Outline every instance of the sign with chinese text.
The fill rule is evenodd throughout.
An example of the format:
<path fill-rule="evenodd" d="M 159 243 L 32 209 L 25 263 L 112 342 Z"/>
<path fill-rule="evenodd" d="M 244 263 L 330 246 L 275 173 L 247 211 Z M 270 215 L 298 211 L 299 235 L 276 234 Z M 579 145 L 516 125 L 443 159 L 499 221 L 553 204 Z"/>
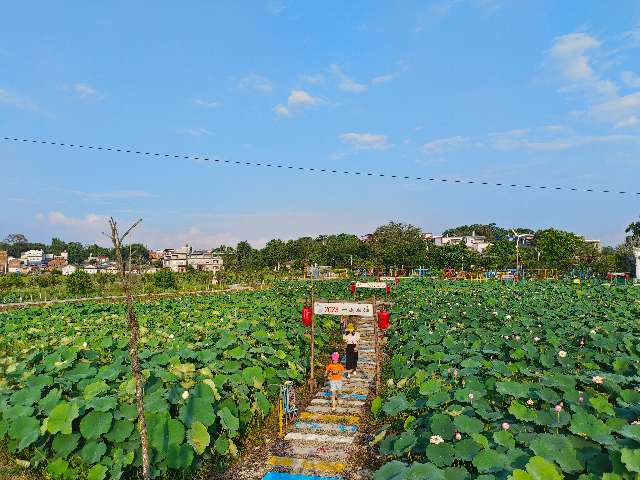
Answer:
<path fill-rule="evenodd" d="M 367 316 L 373 316 L 373 304 L 350 303 L 334 303 L 314 302 L 314 314 L 319 315 L 344 315 Z"/>
<path fill-rule="evenodd" d="M 356 288 L 386 288 L 386 283 L 382 282 L 356 282 L 355 284 Z"/>

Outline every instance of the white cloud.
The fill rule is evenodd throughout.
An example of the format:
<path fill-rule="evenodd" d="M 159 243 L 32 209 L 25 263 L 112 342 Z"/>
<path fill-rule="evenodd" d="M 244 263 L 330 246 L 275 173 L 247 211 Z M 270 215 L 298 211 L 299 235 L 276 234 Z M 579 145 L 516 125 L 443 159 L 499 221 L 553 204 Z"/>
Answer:
<path fill-rule="evenodd" d="M 273 93 L 273 83 L 266 79 L 255 74 L 256 73 L 251 72 L 248 76 L 236 83 L 236 87 L 242 90 L 252 88 L 260 92 L 265 93 Z"/>
<path fill-rule="evenodd" d="M 637 125 L 640 121 L 636 116 L 632 116 L 624 120 L 622 120 L 614 125 L 617 127 L 624 127 L 628 126 Z"/>
<path fill-rule="evenodd" d="M 84 229 L 94 229 L 107 228 L 109 217 L 105 215 L 89 214 L 83 219 L 79 219 L 71 217 L 67 217 L 64 213 L 51 211 L 48 216 L 48 218 L 52 226 L 73 227 Z"/>
<path fill-rule="evenodd" d="M 210 132 L 205 129 L 201 127 L 196 127 L 192 128 L 187 128 L 184 132 L 194 136 L 200 136 L 204 134 L 208 134 L 212 133 Z"/>
<path fill-rule="evenodd" d="M 291 106 L 303 105 L 307 105 L 307 106 L 316 104 L 316 100 L 307 93 L 301 90 L 294 90 L 288 98 L 288 105 Z"/>
<path fill-rule="evenodd" d="M 69 190 L 65 190 L 65 192 L 80 195 L 97 198 L 118 198 L 141 197 L 156 197 L 156 195 L 150 194 L 143 191 L 120 191 L 105 193 L 90 193 L 78 191 Z"/>
<path fill-rule="evenodd" d="M 434 153 L 440 153 L 446 150 L 450 150 L 455 148 L 469 139 L 458 136 L 450 138 L 441 139 L 426 143 L 421 147 L 421 151 L 425 154 L 430 155 Z"/>
<path fill-rule="evenodd" d="M 518 148 L 528 148 L 534 150 L 551 151 L 575 148 L 594 143 L 613 142 L 640 142 L 640 136 L 628 135 L 579 136 L 557 138 L 549 141 L 532 141 L 523 137 L 530 131 L 526 130 L 515 130 L 513 131 L 489 135 L 491 148 L 506 151 Z"/>
<path fill-rule="evenodd" d="M 366 134 L 349 133 L 347 134 L 341 134 L 340 137 L 345 144 L 351 144 L 355 146 L 356 150 L 372 149 L 381 150 L 385 150 L 394 146 L 394 145 L 386 143 L 388 137 L 385 135 L 364 133 Z"/>
<path fill-rule="evenodd" d="M 37 214 L 36 213 L 35 218 L 40 221 L 45 219 L 43 214 Z"/>
<path fill-rule="evenodd" d="M 75 84 L 74 88 L 78 94 L 75 98 L 84 99 L 96 99 L 98 100 L 104 98 L 104 95 L 97 92 L 86 84 Z"/>
<path fill-rule="evenodd" d="M 400 76 L 400 72 L 396 72 L 396 73 L 383 76 L 376 77 L 372 79 L 371 84 L 374 85 L 381 83 L 387 82 L 395 79 L 399 77 Z"/>
<path fill-rule="evenodd" d="M 345 152 L 343 153 L 337 153 L 331 154 L 330 153 L 329 158 L 334 159 L 338 159 L 343 158 L 355 152 Z"/>
<path fill-rule="evenodd" d="M 594 61 L 587 52 L 598 52 L 602 43 L 595 38 L 584 33 L 573 33 L 554 38 L 554 43 L 542 65 L 554 72 L 561 81 L 565 82 L 565 86 L 561 88 L 559 92 L 570 92 L 585 91 L 590 101 L 597 102 L 614 98 L 617 94 L 618 87 L 609 80 L 604 80 L 596 74 L 590 64 Z"/>
<path fill-rule="evenodd" d="M 279 104 L 272 108 L 273 111 L 276 112 L 276 115 L 282 117 L 290 117 L 293 115 L 292 114 L 286 107 L 281 104 Z"/>
<path fill-rule="evenodd" d="M 622 126 L 630 125 L 634 123 L 632 119 L 640 113 L 640 91 L 632 94 L 617 98 L 600 104 L 591 108 L 586 117 L 595 122 L 615 123 L 617 127 Z"/>
<path fill-rule="evenodd" d="M 640 77 L 633 72 L 629 71 L 625 71 L 620 74 L 622 79 L 623 83 L 630 87 L 634 87 L 635 88 L 640 87 Z"/>
<path fill-rule="evenodd" d="M 301 76 L 302 80 L 308 83 L 315 84 L 324 84 L 325 80 L 323 76 L 324 75 L 318 74 L 316 75 L 305 75 Z"/>
<path fill-rule="evenodd" d="M 272 0 L 270 1 L 269 1 L 266 7 L 270 12 L 273 15 L 277 15 L 281 13 L 288 6 L 286 6 L 281 2 L 276 0 Z"/>
<path fill-rule="evenodd" d="M 213 108 L 222 106 L 221 105 L 221 104 L 213 102 L 207 102 L 203 100 L 197 99 L 196 99 L 192 101 L 195 101 L 193 102 L 201 106 L 206 107 Z"/>
<path fill-rule="evenodd" d="M 366 85 L 359 84 L 352 79 L 345 75 L 337 65 L 333 64 L 329 67 L 329 71 L 335 75 L 340 81 L 339 85 L 339 89 L 349 92 L 354 92 L 356 93 L 361 92 L 367 89 Z"/>
<path fill-rule="evenodd" d="M 37 203 L 33 200 L 29 199 L 25 199 L 15 198 L 16 199 L 11 199 L 11 201 L 18 203 L 34 204 Z"/>
<path fill-rule="evenodd" d="M 40 113 L 47 116 L 55 116 L 50 113 L 46 111 L 41 109 L 28 100 L 24 95 L 16 94 L 0 88 L 0 102 L 12 107 L 17 108 L 33 111 Z"/>

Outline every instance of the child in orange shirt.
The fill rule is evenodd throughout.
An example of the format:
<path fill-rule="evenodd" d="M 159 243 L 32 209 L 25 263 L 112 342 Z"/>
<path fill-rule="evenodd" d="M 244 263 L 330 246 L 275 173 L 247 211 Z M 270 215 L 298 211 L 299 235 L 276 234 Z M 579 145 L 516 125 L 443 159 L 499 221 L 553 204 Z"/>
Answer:
<path fill-rule="evenodd" d="M 339 356 L 338 352 L 334 352 L 331 357 L 332 363 L 326 366 L 326 378 L 330 380 L 330 387 L 332 395 L 332 411 L 336 411 L 336 391 L 337 393 L 337 403 L 341 405 L 341 399 L 340 401 L 342 386 L 342 372 L 344 371 L 344 367 L 339 362 Z"/>

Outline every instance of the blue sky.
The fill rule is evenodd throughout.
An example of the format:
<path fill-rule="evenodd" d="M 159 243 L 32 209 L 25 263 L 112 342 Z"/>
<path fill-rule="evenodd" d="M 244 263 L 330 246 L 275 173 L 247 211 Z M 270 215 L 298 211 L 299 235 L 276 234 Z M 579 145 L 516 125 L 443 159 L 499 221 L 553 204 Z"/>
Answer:
<path fill-rule="evenodd" d="M 561 228 L 614 245 L 624 240 L 624 228 L 640 216 L 640 196 L 515 188 L 360 176 L 209 162 L 201 158 L 415 177 L 604 190 L 640 191 L 640 10 L 637 1 L 564 1 L 460 0 L 456 1 L 350 2 L 23 2 L 3 1 L 0 19 L 0 137 L 5 137 L 165 154 L 178 158 L 0 140 L 0 236 L 22 232 L 31 241 L 49 242 L 52 237 L 107 245 L 103 232 L 111 215 L 124 227 L 141 218 L 132 238 L 156 249 L 188 244 L 205 248 L 247 240 L 256 248 L 270 240 L 346 232 L 362 236 L 390 220 L 412 223 L 435 235 L 457 225 L 494 222 L 504 227 Z"/>

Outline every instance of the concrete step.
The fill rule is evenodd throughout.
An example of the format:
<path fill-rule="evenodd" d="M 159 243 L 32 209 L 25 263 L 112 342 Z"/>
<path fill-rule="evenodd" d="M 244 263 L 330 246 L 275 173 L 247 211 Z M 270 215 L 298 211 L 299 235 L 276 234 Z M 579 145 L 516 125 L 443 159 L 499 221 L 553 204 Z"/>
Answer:
<path fill-rule="evenodd" d="M 318 448 L 297 446 L 293 445 L 286 445 L 280 448 L 278 452 L 280 456 L 295 455 L 305 455 L 328 456 L 346 457 L 350 456 L 354 453 L 354 449 L 339 449 L 319 447 Z"/>
<path fill-rule="evenodd" d="M 269 464 L 294 468 L 299 468 L 316 470 L 326 472 L 340 472 L 346 468 L 347 464 L 340 462 L 333 462 L 317 460 L 312 460 L 284 457 L 273 457 L 268 460 Z"/>
<path fill-rule="evenodd" d="M 353 425 L 333 424 L 320 423 L 306 422 L 296 422 L 293 426 L 293 428 L 313 430 L 331 431 L 350 432 L 355 432 L 357 427 Z"/>
<path fill-rule="evenodd" d="M 342 413 L 346 413 L 361 414 L 363 409 L 356 407 L 349 407 L 337 406 L 335 411 L 332 411 L 332 407 L 329 406 L 311 405 L 306 408 L 306 412 L 313 412 Z"/>
<path fill-rule="evenodd" d="M 349 387 L 343 384 L 342 395 L 349 394 L 355 394 L 366 395 L 368 394 L 368 390 L 362 390 L 361 385 L 358 386 L 358 388 L 353 388 L 353 386 Z M 331 392 L 330 387 L 324 387 L 323 386 L 322 391 L 327 391 Z"/>
<path fill-rule="evenodd" d="M 285 473 L 281 472 L 268 472 L 261 480 L 343 480 L 334 477 L 316 476 L 305 475 Z"/>
<path fill-rule="evenodd" d="M 285 439 L 286 440 L 317 441 L 320 442 L 341 443 L 350 444 L 354 442 L 354 437 L 340 436 L 335 435 L 319 434 L 311 434 L 303 433 L 291 432 L 286 434 Z"/>
<path fill-rule="evenodd" d="M 362 395 L 360 394 L 342 394 L 340 398 L 343 399 L 366 399 L 367 395 L 367 394 Z M 331 398 L 333 393 L 329 392 L 320 392 L 315 395 L 321 397 L 327 397 Z"/>
<path fill-rule="evenodd" d="M 311 421 L 320 421 L 318 420 L 335 422 L 338 421 L 344 421 L 352 423 L 359 423 L 359 417 L 353 416 L 343 416 L 323 414 L 315 414 L 304 412 L 299 415 L 300 420 Z"/>
<path fill-rule="evenodd" d="M 349 406 L 361 406 L 365 405 L 365 401 L 355 400 L 351 401 L 347 400 L 342 400 L 342 405 Z M 331 399 L 329 398 L 316 398 L 311 401 L 311 404 L 318 405 L 318 404 L 323 405 L 331 404 Z"/>

